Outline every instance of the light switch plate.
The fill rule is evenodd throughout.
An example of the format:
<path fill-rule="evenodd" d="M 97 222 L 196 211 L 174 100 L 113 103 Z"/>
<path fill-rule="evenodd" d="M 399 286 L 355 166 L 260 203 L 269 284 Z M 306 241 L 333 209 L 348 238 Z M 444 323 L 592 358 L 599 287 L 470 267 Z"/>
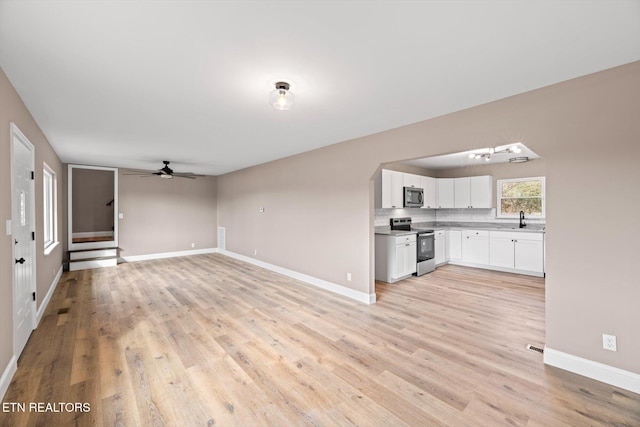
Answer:
<path fill-rule="evenodd" d="M 12 234 L 12 225 L 11 220 L 6 220 L 6 234 L 7 236 L 11 236 Z"/>
<path fill-rule="evenodd" d="M 124 215 L 121 211 L 118 215 L 119 220 L 120 219 L 123 219 L 124 217 Z"/>

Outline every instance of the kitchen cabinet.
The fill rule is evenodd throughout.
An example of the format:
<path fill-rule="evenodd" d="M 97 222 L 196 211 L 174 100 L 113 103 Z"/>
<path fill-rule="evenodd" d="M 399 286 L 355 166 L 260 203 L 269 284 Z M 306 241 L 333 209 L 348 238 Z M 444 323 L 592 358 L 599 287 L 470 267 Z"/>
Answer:
<path fill-rule="evenodd" d="M 477 176 L 475 177 L 468 177 L 454 178 L 454 208 L 492 208 L 493 180 L 492 176 Z"/>
<path fill-rule="evenodd" d="M 403 208 L 403 197 L 404 173 L 400 172 L 382 169 L 381 174 L 380 190 L 381 194 L 381 201 L 380 208 Z"/>
<path fill-rule="evenodd" d="M 403 186 L 406 187 L 411 187 L 422 188 L 421 183 L 421 177 L 422 176 L 408 173 L 403 173 Z"/>
<path fill-rule="evenodd" d="M 536 275 L 544 275 L 544 235 L 540 233 L 491 231 L 490 234 L 490 255 L 489 264 L 494 267 L 537 273 Z"/>
<path fill-rule="evenodd" d="M 436 178 L 422 176 L 420 177 L 421 181 L 420 185 L 424 190 L 424 203 L 423 208 L 428 209 L 433 209 L 437 208 L 438 204 L 437 191 L 437 182 Z"/>
<path fill-rule="evenodd" d="M 395 252 L 396 258 L 394 274 L 392 276 L 393 279 L 401 278 L 415 273 L 417 268 L 417 243 L 414 235 L 413 237 L 413 241 L 410 242 L 406 239 L 396 238 Z"/>
<path fill-rule="evenodd" d="M 441 265 L 447 262 L 446 249 L 446 232 L 443 230 L 435 230 L 434 235 L 435 262 L 436 266 Z"/>
<path fill-rule="evenodd" d="M 515 251 L 514 268 L 518 270 L 532 271 L 540 273 L 544 273 L 544 243 L 542 239 L 543 235 L 526 233 L 526 236 L 522 236 L 517 239 L 515 243 Z M 532 237 L 537 237 L 541 239 L 532 239 Z"/>
<path fill-rule="evenodd" d="M 446 230 L 446 241 L 447 257 L 447 261 L 462 261 L 462 230 Z"/>
<path fill-rule="evenodd" d="M 416 234 L 397 236 L 375 234 L 375 279 L 389 283 L 393 283 L 410 276 L 416 272 L 417 258 L 417 249 Z"/>
<path fill-rule="evenodd" d="M 437 192 L 438 208 L 454 208 L 454 178 L 437 178 Z"/>
<path fill-rule="evenodd" d="M 462 235 L 462 261 L 468 263 L 474 264 L 489 265 L 489 231 L 485 230 L 463 230 Z"/>

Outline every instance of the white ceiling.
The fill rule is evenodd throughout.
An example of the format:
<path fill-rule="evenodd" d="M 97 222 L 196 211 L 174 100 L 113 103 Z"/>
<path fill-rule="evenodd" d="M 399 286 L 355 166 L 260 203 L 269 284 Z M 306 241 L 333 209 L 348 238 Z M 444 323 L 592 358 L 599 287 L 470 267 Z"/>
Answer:
<path fill-rule="evenodd" d="M 471 166 L 501 163 L 507 163 L 512 158 L 521 158 L 525 157 L 531 160 L 541 158 L 537 154 L 520 142 L 501 146 L 478 148 L 479 149 L 456 153 L 406 161 L 403 163 L 433 170 L 443 170 Z M 471 153 L 476 154 L 489 154 L 488 158 L 468 158 Z M 508 148 L 517 146 L 521 151 L 518 153 L 510 153 L 506 151 Z M 490 148 L 494 148 L 494 154 L 490 153 Z"/>
<path fill-rule="evenodd" d="M 640 1 L 548 1 L 299 1 L 295 2 L 189 1 L 0 1 L 0 65 L 64 162 L 156 169 L 165 158 L 177 170 L 216 175 L 456 111 L 640 59 Z M 290 81 L 297 103 L 290 111 L 277 111 L 268 104 L 268 94 L 277 80 Z"/>

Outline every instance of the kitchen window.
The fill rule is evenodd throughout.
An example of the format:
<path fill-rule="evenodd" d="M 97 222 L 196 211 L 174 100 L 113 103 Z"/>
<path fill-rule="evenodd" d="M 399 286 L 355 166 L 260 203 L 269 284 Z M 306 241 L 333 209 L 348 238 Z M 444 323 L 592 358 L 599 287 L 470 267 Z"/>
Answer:
<path fill-rule="evenodd" d="M 45 163 L 43 163 L 43 197 L 44 227 L 43 231 L 44 243 L 44 253 L 47 255 L 52 252 L 55 247 L 58 243 L 57 216 L 57 177 L 55 172 Z"/>
<path fill-rule="evenodd" d="M 497 180 L 497 216 L 500 218 L 519 218 L 519 211 L 524 211 L 526 217 L 534 219 L 538 218 L 542 220 L 545 216 L 545 177 L 535 177 L 531 178 L 506 179 Z"/>

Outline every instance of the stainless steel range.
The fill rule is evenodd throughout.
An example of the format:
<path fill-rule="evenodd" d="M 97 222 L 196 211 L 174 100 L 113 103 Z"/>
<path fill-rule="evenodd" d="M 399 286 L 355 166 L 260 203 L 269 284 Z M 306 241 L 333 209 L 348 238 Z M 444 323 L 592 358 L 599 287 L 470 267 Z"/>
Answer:
<path fill-rule="evenodd" d="M 417 235 L 417 270 L 415 274 L 419 276 L 429 273 L 435 270 L 435 237 L 434 230 L 418 229 L 412 227 L 411 223 L 412 221 L 410 217 L 403 217 L 399 218 L 390 218 L 390 226 L 391 230 L 411 231 L 415 231 Z"/>

